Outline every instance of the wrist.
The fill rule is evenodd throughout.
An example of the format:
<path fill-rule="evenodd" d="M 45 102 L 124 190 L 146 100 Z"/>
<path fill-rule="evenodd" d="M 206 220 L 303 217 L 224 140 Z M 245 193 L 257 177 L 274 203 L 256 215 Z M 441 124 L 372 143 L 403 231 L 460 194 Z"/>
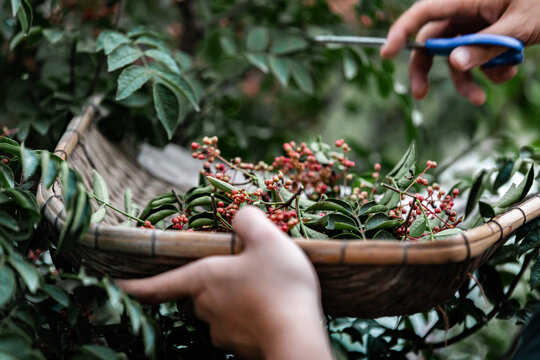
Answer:
<path fill-rule="evenodd" d="M 260 342 L 262 354 L 264 359 L 268 360 L 281 359 L 279 360 L 307 358 L 315 360 L 328 360 L 333 359 L 328 335 L 324 325 L 322 312 L 318 308 L 314 309 L 303 308 L 299 311 L 288 311 L 288 314 L 281 313 L 274 326 L 266 330 L 266 334 L 263 334 Z"/>

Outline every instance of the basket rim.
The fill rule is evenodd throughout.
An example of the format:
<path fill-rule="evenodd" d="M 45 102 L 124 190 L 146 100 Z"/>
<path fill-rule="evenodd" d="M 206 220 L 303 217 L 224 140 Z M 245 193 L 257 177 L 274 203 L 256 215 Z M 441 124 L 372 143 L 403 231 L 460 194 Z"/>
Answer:
<path fill-rule="evenodd" d="M 506 237 L 523 225 L 540 216 L 540 194 L 536 194 L 484 224 L 444 239 L 431 242 L 408 242 L 380 240 L 362 240 L 354 239 L 324 240 L 297 238 L 293 239 L 304 251 L 313 263 L 323 265 L 433 265 L 466 261 L 480 255 L 493 245 Z M 194 259 L 215 255 L 239 254 L 243 248 L 242 241 L 234 233 L 188 232 L 168 230 L 129 228 L 116 225 L 95 224 L 91 223 L 80 244 L 102 251 L 113 251 L 151 256 L 159 256 Z M 66 160 L 76 147 L 98 111 L 103 95 L 98 94 L 90 97 L 81 114 L 71 120 L 53 153 Z M 65 207 L 61 200 L 61 191 L 57 181 L 51 188 L 47 189 L 39 184 L 37 196 L 38 203 L 47 221 L 60 231 L 65 223 Z"/>

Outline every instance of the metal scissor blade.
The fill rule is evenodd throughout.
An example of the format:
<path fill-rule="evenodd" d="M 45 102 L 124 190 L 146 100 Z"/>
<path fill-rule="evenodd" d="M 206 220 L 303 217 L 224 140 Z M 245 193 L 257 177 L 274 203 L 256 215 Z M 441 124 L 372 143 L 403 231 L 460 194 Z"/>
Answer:
<path fill-rule="evenodd" d="M 379 47 L 385 44 L 386 38 L 365 37 L 351 36 L 341 36 L 325 35 L 315 36 L 314 41 L 322 43 L 328 43 L 343 44 L 358 45 L 368 47 Z"/>
<path fill-rule="evenodd" d="M 387 39 L 386 38 L 372 37 L 346 36 L 323 35 L 319 35 L 314 38 L 314 42 L 325 43 L 341 44 L 356 45 L 366 47 L 379 47 L 385 44 Z M 421 49 L 426 46 L 422 43 L 410 42 L 406 44 L 406 48 L 411 49 Z"/>

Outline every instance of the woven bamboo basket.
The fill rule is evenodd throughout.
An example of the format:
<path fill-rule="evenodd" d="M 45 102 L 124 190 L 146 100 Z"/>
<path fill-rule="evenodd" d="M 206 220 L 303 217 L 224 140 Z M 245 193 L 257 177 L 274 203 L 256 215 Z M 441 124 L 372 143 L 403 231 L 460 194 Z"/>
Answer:
<path fill-rule="evenodd" d="M 334 316 L 349 316 L 369 318 L 417 313 L 429 310 L 452 296 L 471 275 L 477 267 L 489 258 L 516 229 L 540 215 L 540 195 L 537 194 L 485 224 L 450 238 L 433 242 L 415 243 L 373 240 L 316 240 L 294 239 L 315 265 L 321 284 L 323 305 L 326 312 Z M 233 234 L 152 230 L 118 226 L 125 218 L 111 211 L 103 223 L 92 224 L 80 243 L 65 256 L 75 267 L 84 266 L 94 273 L 119 278 L 137 278 L 159 273 L 199 258 L 215 255 L 236 254 L 242 251 L 242 240 Z M 96 169 L 107 181 L 112 203 L 121 207 L 123 190 L 130 187 L 142 205 L 161 192 L 170 191 L 174 186 L 153 176 L 138 166 L 134 156 L 119 145 L 110 144 L 92 124 L 101 96 L 93 96 L 81 114 L 72 120 L 54 152 L 66 160 L 81 173 L 86 186 L 91 187 L 92 169 Z M 51 189 L 39 188 L 37 195 L 43 213 L 54 231 L 59 232 L 65 223 L 65 209 L 60 197 L 60 187 L 56 183 Z"/>

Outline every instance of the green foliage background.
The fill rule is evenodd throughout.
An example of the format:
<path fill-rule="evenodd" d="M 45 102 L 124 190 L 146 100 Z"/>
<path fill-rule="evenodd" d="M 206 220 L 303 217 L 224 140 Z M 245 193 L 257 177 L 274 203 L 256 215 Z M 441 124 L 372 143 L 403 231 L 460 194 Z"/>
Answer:
<path fill-rule="evenodd" d="M 64 235 L 69 243 L 75 240 L 87 225 L 91 214 L 84 211 L 89 197 L 78 185 L 77 175 L 50 154 L 21 150 L 18 144 L 23 142 L 26 148 L 52 150 L 70 120 L 93 92 L 106 94 L 99 128 L 112 140 L 130 139 L 162 146 L 170 140 L 183 146 L 205 135 L 218 135 L 225 156 L 240 155 L 249 160 L 271 160 L 285 140 L 311 140 L 319 134 L 330 140 L 343 137 L 352 147 L 360 170 L 368 171 L 376 160 L 388 171 L 415 139 L 420 160 L 435 159 L 440 163 L 435 179 L 450 167 L 450 181 L 460 180 L 464 190 L 478 180 L 479 161 L 490 155 L 486 166 L 495 169 L 482 183 L 480 194 L 489 195 L 497 174 L 511 172 L 526 172 L 525 162 L 538 161 L 540 88 L 539 49 L 529 48 L 518 75 L 505 85 L 493 86 L 478 72 L 474 74 L 488 91 L 488 102 L 476 109 L 454 93 L 443 59 L 437 59 L 431 75 L 432 89 L 426 101 L 414 102 L 408 92 L 407 53 L 392 62 L 381 61 L 374 49 L 323 46 L 312 43 L 311 36 L 324 33 L 384 36 L 392 21 L 409 5 L 410 1 L 360 1 L 352 10 L 355 20 L 347 20 L 325 1 L 202 0 L 162 1 L 13 0 L 0 2 L 0 74 L 4 82 L 0 90 L 0 125 L 16 128 L 15 143 L 3 138 L 0 149 L 10 162 L 0 166 L 0 355 L 5 358 L 85 358 L 104 359 L 153 357 L 171 359 L 223 358 L 227 355 L 211 346 L 204 325 L 178 311 L 175 303 L 147 309 L 117 290 L 107 278 L 99 280 L 74 270 L 55 256 L 34 197 L 37 182 L 61 172 L 63 185 L 74 192 L 70 205 L 73 212 L 72 231 Z M 351 319 L 328 319 L 337 358 L 402 356 L 409 351 L 421 351 L 429 358 L 460 357 L 498 358 L 512 345 L 505 328 L 523 323 L 538 304 L 538 287 L 532 291 L 528 280 L 540 271 L 539 265 L 522 267 L 526 280 L 517 283 L 514 297 L 505 295 L 524 261 L 532 265 L 538 253 L 538 221 L 520 235 L 522 247 L 507 244 L 477 275 L 490 303 L 496 307 L 499 324 L 471 339 L 438 351 L 418 336 L 435 323 L 431 341 L 440 344 L 444 335 L 444 323 L 435 312 L 400 319 L 383 319 L 377 322 Z M 491 307 L 484 303 L 473 281 L 444 306 L 452 324 L 449 335 L 462 333 L 464 324 L 485 323 Z M 463 170 L 463 157 L 475 164 Z M 35 257 L 35 249 L 45 250 L 45 254 Z"/>

